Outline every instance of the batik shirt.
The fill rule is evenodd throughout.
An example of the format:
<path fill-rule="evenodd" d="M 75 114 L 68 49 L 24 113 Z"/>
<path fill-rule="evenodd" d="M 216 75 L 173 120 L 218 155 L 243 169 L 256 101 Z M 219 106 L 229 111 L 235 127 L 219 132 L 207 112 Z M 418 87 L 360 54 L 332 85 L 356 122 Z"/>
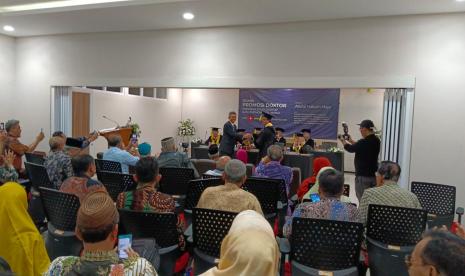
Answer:
<path fill-rule="evenodd" d="M 108 276 L 149 276 L 158 275 L 153 266 L 145 259 L 140 257 L 124 259 L 119 259 L 116 251 L 111 251 L 89 252 L 84 252 L 81 257 L 71 256 L 64 256 L 56 258 L 52 263 L 47 271 L 42 275 L 51 276 L 70 276 L 85 275 Z"/>
<path fill-rule="evenodd" d="M 265 164 L 262 162 L 260 162 L 255 171 L 255 176 L 264 177 L 275 179 L 281 179 L 285 181 L 286 187 L 286 193 L 289 194 L 289 191 L 290 185 L 292 181 L 292 170 L 290 167 L 281 165 L 280 162 L 276 161 L 270 161 L 269 163 Z"/>
<path fill-rule="evenodd" d="M 0 184 L 8 182 L 17 182 L 18 180 L 18 174 L 14 167 L 10 167 L 5 165 L 1 166 L 0 167 Z"/>
<path fill-rule="evenodd" d="M 44 165 L 46 169 L 49 176 L 51 182 L 52 182 L 56 189 L 59 189 L 63 181 L 68 178 L 74 175 L 71 163 L 71 159 L 69 155 L 68 155 L 63 151 L 51 151 L 45 159 Z"/>
<path fill-rule="evenodd" d="M 322 219 L 354 222 L 358 222 L 358 214 L 356 206 L 349 203 L 342 202 L 338 199 L 334 198 L 323 198 L 318 202 L 305 202 L 299 205 L 294 211 L 292 217 L 287 220 L 285 224 L 283 229 L 283 233 L 285 237 L 290 237 L 292 230 L 292 218 L 307 218 Z"/>

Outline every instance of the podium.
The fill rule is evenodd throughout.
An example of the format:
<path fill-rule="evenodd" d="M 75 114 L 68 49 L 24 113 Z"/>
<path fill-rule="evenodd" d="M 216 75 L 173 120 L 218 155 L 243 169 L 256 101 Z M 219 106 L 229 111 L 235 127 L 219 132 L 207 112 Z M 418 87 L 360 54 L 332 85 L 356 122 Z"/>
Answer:
<path fill-rule="evenodd" d="M 129 145 L 132 132 L 132 128 L 130 127 L 122 127 L 120 128 L 104 129 L 100 131 L 99 132 L 100 136 L 102 136 L 106 138 L 108 141 L 108 138 L 112 135 L 120 135 L 125 146 Z"/>

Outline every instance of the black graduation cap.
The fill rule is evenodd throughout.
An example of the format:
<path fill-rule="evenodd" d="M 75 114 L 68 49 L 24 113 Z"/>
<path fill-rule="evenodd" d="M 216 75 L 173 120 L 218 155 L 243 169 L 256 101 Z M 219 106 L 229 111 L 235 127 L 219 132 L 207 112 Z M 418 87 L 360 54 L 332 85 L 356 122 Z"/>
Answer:
<path fill-rule="evenodd" d="M 303 133 L 308 132 L 306 133 L 311 133 L 311 129 L 302 129 L 301 132 Z"/>
<path fill-rule="evenodd" d="M 262 112 L 262 116 L 268 119 L 269 120 L 270 120 L 274 117 L 272 115 L 265 112 Z"/>
<path fill-rule="evenodd" d="M 246 132 L 246 129 L 245 129 L 239 128 L 241 129 L 237 129 L 237 132 Z"/>
<path fill-rule="evenodd" d="M 283 128 L 277 127 L 274 129 L 277 131 L 285 132 L 285 130 Z"/>
<path fill-rule="evenodd" d="M 213 131 L 217 131 L 221 128 L 215 127 L 211 127 L 211 130 Z"/>
<path fill-rule="evenodd" d="M 67 138 L 66 141 L 66 146 L 74 148 L 82 148 L 83 144 L 83 142 L 84 141 L 73 138 Z"/>
<path fill-rule="evenodd" d="M 261 131 L 263 129 L 259 127 L 255 127 L 254 130 L 259 131 Z"/>
<path fill-rule="evenodd" d="M 303 134 L 300 132 L 294 134 L 296 135 L 294 136 L 299 137 L 303 137 Z"/>

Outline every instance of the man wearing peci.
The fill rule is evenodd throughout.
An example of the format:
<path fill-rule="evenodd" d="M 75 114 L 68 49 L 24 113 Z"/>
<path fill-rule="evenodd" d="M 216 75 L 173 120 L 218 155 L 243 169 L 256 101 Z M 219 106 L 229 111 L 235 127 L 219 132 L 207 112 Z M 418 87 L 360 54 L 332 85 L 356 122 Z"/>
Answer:
<path fill-rule="evenodd" d="M 227 155 L 233 158 L 234 156 L 234 148 L 238 140 L 240 143 L 242 140 L 242 135 L 240 135 L 237 131 L 237 127 L 235 124 L 237 117 L 237 116 L 236 112 L 232 111 L 230 113 L 229 111 L 228 121 L 224 124 L 223 129 L 223 136 L 221 140 L 219 149 L 220 155 Z"/>
<path fill-rule="evenodd" d="M 264 127 L 260 134 L 255 138 L 254 143 L 257 149 L 259 149 L 259 153 L 257 161 L 257 163 L 261 161 L 261 159 L 267 155 L 267 150 L 270 145 L 274 144 L 275 138 L 275 130 L 271 121 L 273 117 L 273 116 L 265 112 L 262 112 L 262 117 L 261 115 L 260 120 L 261 122 Z"/>

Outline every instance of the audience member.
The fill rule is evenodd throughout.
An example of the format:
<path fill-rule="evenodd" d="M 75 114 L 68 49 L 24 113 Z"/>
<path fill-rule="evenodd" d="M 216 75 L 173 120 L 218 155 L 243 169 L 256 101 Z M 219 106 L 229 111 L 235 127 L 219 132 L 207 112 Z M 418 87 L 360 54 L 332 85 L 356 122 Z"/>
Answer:
<path fill-rule="evenodd" d="M 384 205 L 411 208 L 422 208 L 416 195 L 409 191 L 398 186 L 397 182 L 401 173 L 401 168 L 397 163 L 389 161 L 382 161 L 376 175 L 377 187 L 365 190 L 359 205 L 359 220 L 365 225 L 367 221 L 368 207 L 371 204 Z"/>
<path fill-rule="evenodd" d="M 230 157 L 226 155 L 219 158 L 216 162 L 216 169 L 214 170 L 209 170 L 204 174 L 215 176 L 222 176 L 226 165 L 231 159 Z"/>
<path fill-rule="evenodd" d="M 103 192 L 95 192 L 88 195 L 82 202 L 77 215 L 76 228 L 76 235 L 83 243 L 83 251 L 80 257 L 76 256 L 67 256 L 59 257 L 53 261 L 45 275 L 55 276 L 58 275 L 125 275 L 157 275 L 157 273 L 151 264 L 131 249 L 127 249 L 128 259 L 120 259 L 117 250 L 115 250 L 115 242 L 118 238 L 118 227 L 119 215 L 114 203 L 107 193 Z"/>
<path fill-rule="evenodd" d="M 238 160 L 231 160 L 225 165 L 224 176 L 225 184 L 219 186 L 207 188 L 202 194 L 198 203 L 197 207 L 202 208 L 220 210 L 234 212 L 240 212 L 246 210 L 254 210 L 262 214 L 263 214 L 259 201 L 254 195 L 240 188 L 245 182 L 247 177 L 245 164 Z"/>
<path fill-rule="evenodd" d="M 217 144 L 211 144 L 208 149 L 208 156 L 210 160 L 212 160 L 217 161 L 219 158 L 220 157 L 219 152 L 219 148 Z"/>
<path fill-rule="evenodd" d="M 297 194 L 299 200 L 302 200 L 303 196 L 314 186 L 317 181 L 317 176 L 321 169 L 325 167 L 332 167 L 332 165 L 329 159 L 325 157 L 318 157 L 313 160 L 313 175 L 303 180 L 298 189 Z"/>
<path fill-rule="evenodd" d="M 199 178 L 198 172 L 193 164 L 190 160 L 187 154 L 177 151 L 174 139 L 173 137 L 168 137 L 161 140 L 162 151 L 159 156 L 157 160 L 160 168 L 168 167 L 181 168 L 191 168 L 194 170 L 195 178 Z"/>
<path fill-rule="evenodd" d="M 109 149 L 103 153 L 103 159 L 117 162 L 121 163 L 122 171 L 123 173 L 128 174 L 129 172 L 129 166 L 135 166 L 140 156 L 136 150 L 133 155 L 124 149 L 124 146 L 120 135 L 111 135 L 108 139 L 108 143 Z"/>
<path fill-rule="evenodd" d="M 93 132 L 86 136 L 72 138 L 82 142 L 81 147 L 83 149 L 87 148 L 90 144 L 98 138 L 99 133 L 96 131 Z M 59 137 L 64 138 L 65 142 L 68 137 L 61 131 L 55 131 L 52 135 L 52 137 Z"/>
<path fill-rule="evenodd" d="M 138 145 L 138 151 L 140 155 L 141 158 L 144 157 L 150 156 L 151 154 L 151 145 L 148 143 L 145 142 Z"/>
<path fill-rule="evenodd" d="M 11 150 L 7 150 L 4 155 L 0 154 L 0 184 L 6 183 L 9 182 L 17 182 L 18 180 L 18 174 L 16 170 L 13 165 L 14 159 L 15 158 L 14 154 Z"/>
<path fill-rule="evenodd" d="M 63 182 L 60 188 L 60 191 L 76 195 L 81 201 L 88 193 L 99 190 L 100 191 L 106 191 L 106 189 L 99 181 L 92 179 L 96 172 L 96 168 L 94 160 L 92 156 L 85 154 L 87 155 L 80 155 L 76 156 L 71 160 L 74 176 L 67 179 Z"/>
<path fill-rule="evenodd" d="M 202 276 L 220 276 L 255 275 L 278 275 L 280 255 L 279 249 L 269 222 L 256 212 L 251 210 L 241 212 L 237 215 L 232 224 L 228 234 L 222 241 L 219 262 L 217 267 L 214 267 L 202 274 Z"/>
<path fill-rule="evenodd" d="M 300 217 L 307 218 L 325 219 L 332 220 L 358 222 L 357 213 L 357 207 L 351 204 L 340 201 L 343 191 L 344 178 L 342 173 L 336 170 L 327 170 L 320 173 L 318 180 L 320 184 L 319 187 L 319 191 L 320 201 L 310 202 L 304 202 L 296 208 L 291 218 L 289 218 L 284 226 L 283 231 L 284 236 L 287 237 L 291 236 L 292 230 L 292 219 Z"/>
<path fill-rule="evenodd" d="M 33 143 L 28 146 L 21 143 L 19 140 L 22 131 L 20 125 L 20 121 L 13 119 L 6 122 L 5 127 L 8 135 L 6 145 L 6 147 L 14 152 L 15 156 L 14 160 L 13 165 L 18 172 L 23 172 L 22 165 L 22 157 L 25 153 L 29 153 L 34 151 L 38 145 L 44 138 L 44 133 L 41 131 L 36 137 Z"/>
<path fill-rule="evenodd" d="M 33 222 L 27 210 L 28 208 L 27 197 L 25 189 L 17 183 L 9 182 L 0 187 L 0 256 L 7 261 L 15 275 L 40 275 L 47 270 L 50 261 L 42 237 Z"/>
<path fill-rule="evenodd" d="M 241 148 L 237 150 L 236 155 L 236 159 L 240 160 L 241 161 L 245 164 L 248 164 L 248 153 L 245 149 Z"/>
<path fill-rule="evenodd" d="M 254 175 L 261 177 L 265 177 L 275 179 L 281 179 L 285 181 L 287 196 L 289 193 L 290 185 L 292 181 L 292 170 L 289 166 L 280 165 L 283 158 L 283 148 L 278 145 L 270 145 L 267 150 L 267 154 L 260 162 L 256 168 Z"/>
<path fill-rule="evenodd" d="M 416 246 L 411 255 L 406 257 L 406 263 L 408 270 L 410 276 L 436 276 L 441 275 L 448 276 L 463 275 L 465 271 L 465 240 L 460 238 L 449 232 L 444 230 L 434 230 L 426 233 L 421 241 Z"/>
<path fill-rule="evenodd" d="M 59 189 L 63 181 L 69 177 L 73 176 L 73 169 L 71 163 L 71 157 L 64 152 L 65 140 L 60 137 L 53 137 L 49 139 L 50 151 L 48 155 L 45 159 L 44 165 L 46 169 L 49 176 L 50 180 L 57 190 Z"/>
<path fill-rule="evenodd" d="M 136 190 L 120 193 L 116 204 L 118 209 L 123 209 L 141 211 L 148 211 L 160 213 L 175 212 L 175 200 L 169 195 L 162 193 L 157 190 L 159 181 L 161 179 L 161 175 L 159 175 L 159 168 L 156 159 L 152 157 L 143 157 L 136 164 L 136 172 L 135 179 L 138 184 Z M 181 219 L 178 222 L 178 230 L 180 234 L 180 248 L 184 248 L 183 225 Z"/>

